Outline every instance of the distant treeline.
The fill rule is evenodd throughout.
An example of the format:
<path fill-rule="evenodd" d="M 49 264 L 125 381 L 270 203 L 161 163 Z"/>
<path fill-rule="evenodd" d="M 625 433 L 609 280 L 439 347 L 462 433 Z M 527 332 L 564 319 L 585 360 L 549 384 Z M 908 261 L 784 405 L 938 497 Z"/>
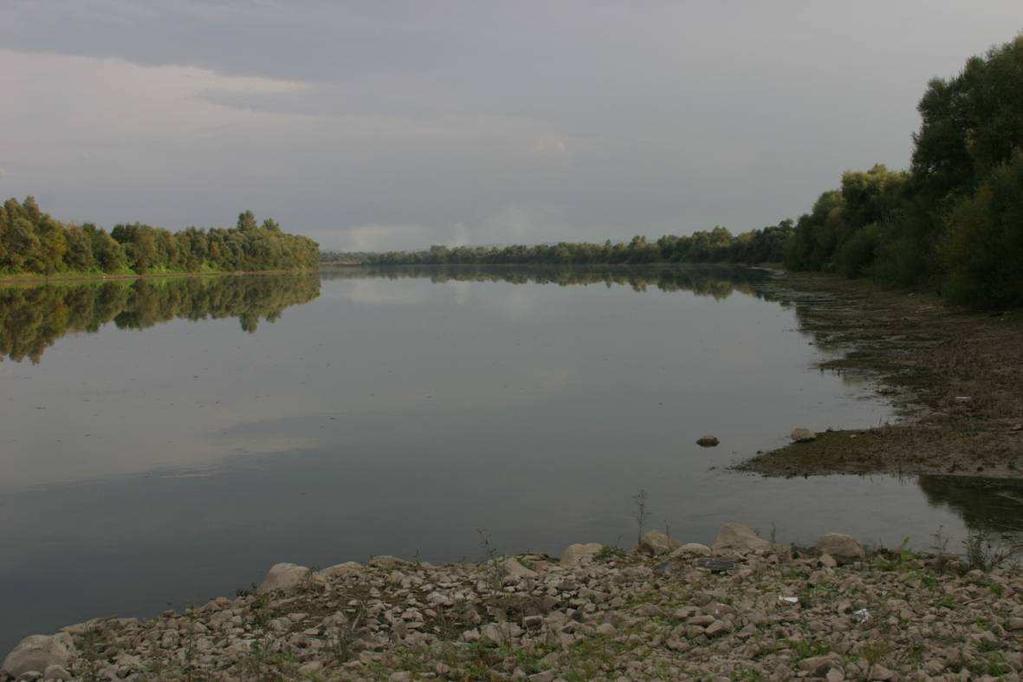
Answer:
<path fill-rule="evenodd" d="M 496 246 L 432 246 L 427 250 L 406 252 L 398 251 L 373 253 L 367 252 L 346 253 L 324 252 L 322 261 L 327 264 L 350 265 L 453 265 L 466 264 L 489 265 L 520 264 L 553 265 L 612 265 L 661 263 L 670 262 L 755 264 L 781 261 L 784 256 L 784 248 L 794 229 L 792 221 L 784 220 L 780 224 L 735 235 L 720 225 L 709 231 L 700 231 L 684 236 L 665 235 L 653 242 L 642 236 L 636 236 L 627 242 L 606 241 L 602 243 L 562 242 L 551 244 Z"/>
<path fill-rule="evenodd" d="M 194 320 L 238 317 L 242 331 L 255 332 L 260 320 L 275 321 L 285 308 L 315 299 L 319 294 L 320 280 L 313 272 L 249 277 L 242 276 L 199 278 L 193 277 L 123 280 L 77 284 L 64 283 L 41 286 L 18 286 L 0 287 L 0 359 L 7 357 L 18 362 L 27 357 L 34 363 L 39 362 L 45 350 L 59 338 L 71 332 L 95 332 L 111 321 L 120 329 L 143 329 L 176 318 Z"/>
<path fill-rule="evenodd" d="M 840 187 L 820 195 L 809 213 L 773 226 L 736 235 L 721 227 L 683 237 L 666 236 L 652 242 L 639 236 L 626 243 L 571 243 L 498 247 L 433 247 L 425 251 L 408 252 L 324 254 L 324 262 L 340 264 L 497 264 L 520 263 L 566 264 L 680 262 L 783 262 L 788 269 L 837 272 L 850 277 L 868 277 L 884 283 L 928 288 L 967 306 L 997 308 L 1023 305 L 1023 36 L 968 61 L 962 73 L 950 79 L 932 79 L 918 107 L 923 123 L 914 138 L 911 168 L 895 172 L 879 164 L 868 170 L 844 172 Z"/>
<path fill-rule="evenodd" d="M 177 272 L 213 272 L 310 269 L 318 267 L 319 255 L 317 243 L 306 237 L 284 233 L 273 219 L 267 219 L 260 226 L 250 210 L 240 214 L 235 228 L 200 229 L 193 227 L 177 232 L 138 223 L 116 225 L 109 233 L 89 222 L 81 225 L 62 223 L 42 212 L 34 198 L 29 197 L 20 203 L 14 199 L 7 200 L 0 209 L 0 274 L 27 274 L 50 275 L 65 273 L 143 274 Z"/>

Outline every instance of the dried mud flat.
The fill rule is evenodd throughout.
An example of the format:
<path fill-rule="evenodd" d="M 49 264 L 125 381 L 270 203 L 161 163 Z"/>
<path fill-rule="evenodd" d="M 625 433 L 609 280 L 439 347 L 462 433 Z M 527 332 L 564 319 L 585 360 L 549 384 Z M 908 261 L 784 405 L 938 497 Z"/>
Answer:
<path fill-rule="evenodd" d="M 785 273 L 764 288 L 767 296 L 794 305 L 801 331 L 811 335 L 815 344 L 835 357 L 820 363 L 822 368 L 844 374 L 864 376 L 876 382 L 879 391 L 893 400 L 901 418 L 895 423 L 864 430 L 839 430 L 822 433 L 812 442 L 796 443 L 755 457 L 735 468 L 775 476 L 796 476 L 843 473 L 943 474 L 1011 478 L 1023 477 L 1023 314 L 1019 311 L 991 314 L 962 311 L 951 307 L 932 295 L 885 290 L 866 282 L 845 280 L 837 277 Z"/>

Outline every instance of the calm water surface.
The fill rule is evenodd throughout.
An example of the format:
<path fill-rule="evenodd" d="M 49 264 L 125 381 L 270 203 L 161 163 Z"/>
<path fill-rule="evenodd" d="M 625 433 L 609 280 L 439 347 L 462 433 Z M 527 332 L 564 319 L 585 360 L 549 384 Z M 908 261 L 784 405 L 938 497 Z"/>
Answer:
<path fill-rule="evenodd" d="M 728 472 L 728 465 L 783 442 L 792 427 L 864 427 L 892 419 L 892 409 L 865 385 L 813 369 L 822 351 L 799 329 L 798 310 L 758 294 L 764 272 L 692 268 L 601 271 L 442 270 L 342 271 L 315 276 L 198 279 L 0 289 L 0 652 L 23 636 L 101 615 L 147 615 L 229 593 L 256 580 L 277 560 L 320 566 L 387 553 L 438 561 L 481 557 L 480 528 L 499 551 L 557 551 L 570 542 L 633 543 L 632 495 L 646 489 L 653 525 L 687 541 L 709 542 L 722 521 L 742 520 L 785 541 L 808 542 L 833 529 L 896 546 L 905 536 L 923 547 L 941 525 L 957 545 L 967 526 L 1017 531 L 1023 492 L 988 482 L 965 484 L 946 478 L 835 477 L 777 480 Z M 721 447 L 703 450 L 693 443 L 704 432 L 719 435 Z"/>

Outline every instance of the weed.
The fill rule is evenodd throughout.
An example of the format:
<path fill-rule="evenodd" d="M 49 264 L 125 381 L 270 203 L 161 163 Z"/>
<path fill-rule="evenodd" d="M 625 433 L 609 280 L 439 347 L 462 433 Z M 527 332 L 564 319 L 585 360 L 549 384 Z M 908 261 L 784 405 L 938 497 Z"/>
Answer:
<path fill-rule="evenodd" d="M 648 501 L 648 495 L 646 489 L 640 489 L 637 494 L 633 496 L 634 510 L 634 517 L 637 523 L 637 545 L 642 538 L 649 515 L 647 503 Z"/>
<path fill-rule="evenodd" d="M 1023 548 L 1017 544 L 1007 544 L 993 537 L 991 533 L 985 529 L 970 531 L 964 543 L 967 565 L 967 570 L 980 570 L 984 572 L 989 572 L 1003 565 L 1019 556 Z"/>

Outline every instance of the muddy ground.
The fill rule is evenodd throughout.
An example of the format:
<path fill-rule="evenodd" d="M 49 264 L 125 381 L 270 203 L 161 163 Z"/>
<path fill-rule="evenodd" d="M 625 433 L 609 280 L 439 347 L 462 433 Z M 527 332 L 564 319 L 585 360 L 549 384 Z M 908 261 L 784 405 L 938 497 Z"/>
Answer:
<path fill-rule="evenodd" d="M 821 363 L 822 369 L 868 378 L 897 406 L 898 422 L 866 430 L 840 430 L 823 433 L 813 442 L 793 444 L 758 456 L 736 467 L 741 470 L 783 476 L 879 472 L 903 474 L 933 473 L 993 477 L 1023 477 L 1023 311 L 980 313 L 952 308 L 934 295 L 885 290 L 871 283 L 824 275 L 781 274 L 765 289 L 768 296 L 793 304 L 802 331 L 833 358 Z"/>

